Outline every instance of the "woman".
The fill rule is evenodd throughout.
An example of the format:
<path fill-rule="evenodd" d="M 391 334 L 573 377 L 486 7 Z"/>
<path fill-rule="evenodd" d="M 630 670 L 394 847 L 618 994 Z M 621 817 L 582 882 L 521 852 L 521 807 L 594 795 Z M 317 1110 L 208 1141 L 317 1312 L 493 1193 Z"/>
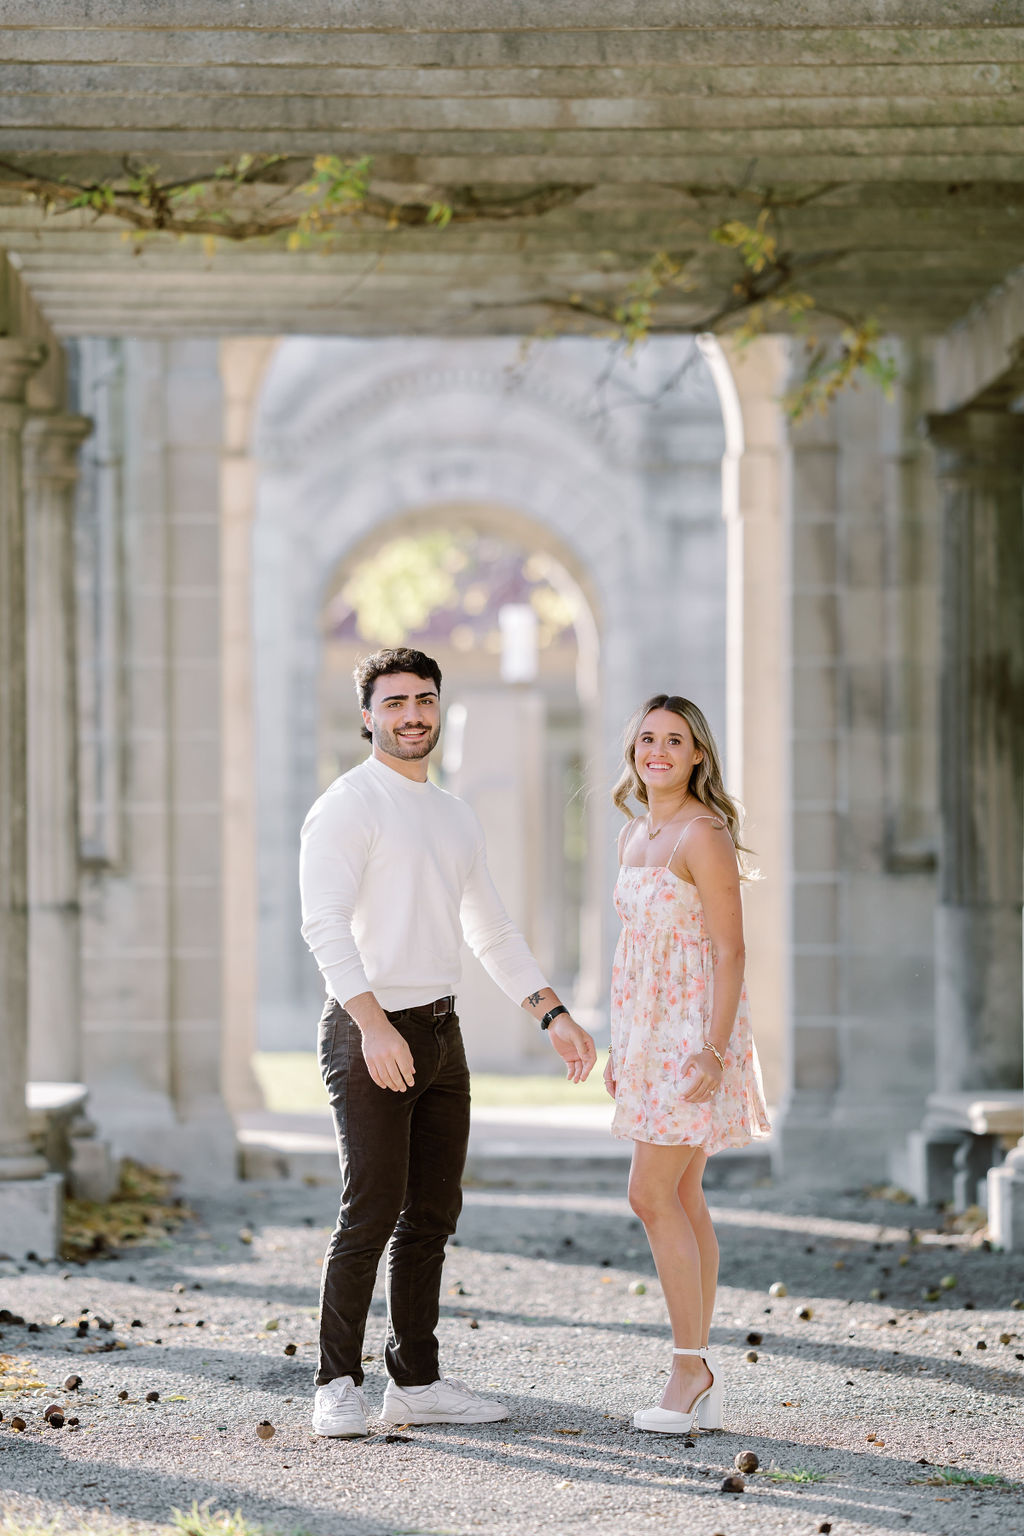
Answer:
<path fill-rule="evenodd" d="M 673 1333 L 673 1367 L 660 1404 L 635 1413 L 635 1427 L 663 1433 L 689 1433 L 695 1421 L 705 1428 L 722 1427 L 721 1368 L 706 1350 L 717 1285 L 718 1246 L 701 1185 L 707 1158 L 725 1147 L 744 1145 L 769 1130 L 745 992 L 738 807 L 725 792 L 717 747 L 703 713 L 687 699 L 661 694 L 649 700 L 632 719 L 626 731 L 624 771 L 613 793 L 614 802 L 630 820 L 620 835 L 616 905 L 623 923 L 613 968 L 610 1053 L 604 1081 L 615 1102 L 612 1134 L 634 1142 L 629 1188 L 630 1205 L 644 1224 L 666 1300 Z M 642 819 L 635 818 L 627 803 L 630 795 L 646 809 Z"/>

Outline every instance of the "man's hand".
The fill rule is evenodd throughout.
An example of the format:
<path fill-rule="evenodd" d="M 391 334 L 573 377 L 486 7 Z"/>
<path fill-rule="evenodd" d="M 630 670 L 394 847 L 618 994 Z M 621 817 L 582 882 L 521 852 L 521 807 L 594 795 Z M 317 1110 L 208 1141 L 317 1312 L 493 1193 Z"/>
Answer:
<path fill-rule="evenodd" d="M 412 1055 L 406 1040 L 388 1019 L 367 1026 L 361 1031 L 363 1056 L 372 1079 L 379 1087 L 402 1093 L 414 1085 L 415 1071 Z"/>
<path fill-rule="evenodd" d="M 584 1030 L 567 1014 L 561 1014 L 552 1022 L 547 1031 L 552 1046 L 567 1064 L 567 1080 L 579 1083 L 586 1079 L 596 1061 L 596 1048 L 590 1035 Z"/>

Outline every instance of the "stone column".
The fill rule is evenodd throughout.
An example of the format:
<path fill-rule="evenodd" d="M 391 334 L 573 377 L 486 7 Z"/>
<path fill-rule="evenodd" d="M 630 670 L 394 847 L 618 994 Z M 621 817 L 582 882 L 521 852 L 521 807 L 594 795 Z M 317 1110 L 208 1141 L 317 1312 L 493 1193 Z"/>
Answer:
<path fill-rule="evenodd" d="M 788 960 L 792 938 L 790 892 L 793 881 L 787 822 L 789 756 L 787 711 L 788 620 L 787 513 L 789 450 L 787 423 L 781 402 L 792 366 L 787 338 L 761 337 L 743 349 L 726 340 L 720 350 L 730 378 L 722 381 L 712 354 L 705 352 L 716 381 L 726 425 L 727 447 L 722 474 L 722 498 L 727 530 L 727 786 L 745 804 L 745 838 L 766 878 L 745 888 L 746 976 L 768 1103 L 779 1106 L 792 1065 L 792 1002 Z M 730 419 L 733 408 L 740 418 L 734 427 Z"/>
<path fill-rule="evenodd" d="M 76 1107 L 50 1121 L 63 1120 L 64 1133 L 50 1140 L 62 1150 L 60 1158 L 49 1157 L 50 1164 L 67 1175 L 69 1192 L 77 1198 L 107 1200 L 117 1186 L 117 1168 L 108 1143 L 96 1137 L 96 1126 L 86 1117 L 82 1040 L 78 809 L 79 801 L 74 519 L 74 488 L 78 473 L 77 450 L 92 428 L 87 417 L 52 414 L 30 416 L 23 433 L 27 525 L 26 529 L 28 749 L 29 1038 L 28 1065 L 32 1101 L 64 1103 L 77 1087 Z"/>
<path fill-rule="evenodd" d="M 47 1175 L 45 1161 L 31 1150 L 27 1132 L 26 1081 L 28 1018 L 26 699 L 24 511 L 22 497 L 22 431 L 26 415 L 25 392 L 29 377 L 44 361 L 45 348 L 39 343 L 6 337 L 0 340 L 0 1251 L 17 1256 L 31 1250 L 46 1258 L 56 1252 L 59 1229 L 59 1180 Z"/>
<path fill-rule="evenodd" d="M 941 591 L 940 754 L 941 856 L 936 938 L 937 1087 L 940 1093 L 1018 1087 L 1022 1068 L 1022 911 L 1024 863 L 1024 590 L 1024 418 L 1007 413 L 976 410 L 930 419 L 930 432 L 938 454 L 938 473 L 943 490 Z"/>
<path fill-rule="evenodd" d="M 78 448 L 91 429 L 87 419 L 79 416 L 49 415 L 31 417 L 24 432 L 27 524 L 28 761 L 29 771 L 29 1076 L 35 1081 L 79 1082 L 82 1078 L 78 874 L 78 803 L 73 500 Z"/>
<path fill-rule="evenodd" d="M 527 685 L 510 685 L 501 690 L 467 689 L 450 705 L 446 715 L 444 765 L 446 784 L 473 807 L 483 826 L 487 842 L 488 863 L 507 910 L 547 972 L 543 906 L 540 890 L 544 857 L 543 794 L 545 708 L 543 694 Z M 514 1000 L 505 998 L 467 947 L 463 945 L 463 971 L 458 990 L 461 1022 L 471 1069 L 485 1071 L 521 1071 L 538 1052 L 537 1027 Z"/>
<path fill-rule="evenodd" d="M 865 1133 L 837 1126 L 837 1097 L 843 1086 L 843 1017 L 840 984 L 842 929 L 840 894 L 843 882 L 842 819 L 838 796 L 844 656 L 841 616 L 842 596 L 837 557 L 843 518 L 841 486 L 841 422 L 836 407 L 790 427 L 790 451 L 783 475 L 781 519 L 784 540 L 779 574 L 784 611 L 778 692 L 767 695 L 780 714 L 785 735 L 785 754 L 775 753 L 784 775 L 783 860 L 779 875 L 767 864 L 767 878 L 782 879 L 788 908 L 783 947 L 789 1049 L 777 1122 L 774 1166 L 787 1180 L 834 1184 L 846 1178 Z"/>
<path fill-rule="evenodd" d="M 252 613 L 252 528 L 257 476 L 251 445 L 253 419 L 265 372 L 278 344 L 275 338 L 230 337 L 220 342 L 219 357 L 224 400 L 223 448 L 220 472 L 220 542 L 222 777 L 222 1087 L 227 1108 L 234 1115 L 266 1107 L 251 1064 L 257 1047 L 257 985 L 258 897 Z"/>
<path fill-rule="evenodd" d="M 940 726 L 941 862 L 936 934 L 936 1040 L 938 1093 L 1018 1089 L 1022 1072 L 1022 903 L 1024 892 L 1024 626 L 1024 417 L 977 409 L 929 419 L 943 492 Z M 990 1231 L 1003 1248 L 1024 1248 L 1024 1139 L 1003 1165 L 989 1174 Z M 939 1105 L 929 1118 L 941 1139 Z"/>

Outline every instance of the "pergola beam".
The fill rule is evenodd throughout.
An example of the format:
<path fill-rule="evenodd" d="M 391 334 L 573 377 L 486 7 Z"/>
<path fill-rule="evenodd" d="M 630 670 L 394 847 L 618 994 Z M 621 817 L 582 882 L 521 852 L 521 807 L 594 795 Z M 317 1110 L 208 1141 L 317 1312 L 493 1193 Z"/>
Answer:
<path fill-rule="evenodd" d="M 795 276 L 825 309 L 873 315 L 892 330 L 941 329 L 979 303 L 1018 262 L 1024 230 L 1024 23 L 985 0 L 850 0 L 837 27 L 834 0 L 778 0 L 770 9 L 742 0 L 511 0 L 499 10 L 481 0 L 364 0 L 357 8 L 316 0 L 248 0 L 244 6 L 180 0 L 172 7 L 130 0 L 7 0 L 0 38 L 4 91 L 0 114 L 0 159 L 17 168 L 0 176 L 0 246 L 13 254 L 59 332 L 78 335 L 119 309 L 146 333 L 205 329 L 218 306 L 227 325 L 290 332 L 305 325 L 364 333 L 509 331 L 550 318 L 543 302 L 577 292 L 600 305 L 615 304 L 658 251 L 684 262 L 692 291 L 661 296 L 659 323 L 690 325 L 719 310 L 744 270 L 737 252 L 715 247 L 710 234 L 724 219 L 754 220 L 767 199 L 778 208 L 772 228 Z M 371 192 L 395 204 L 515 199 L 549 183 L 565 184 L 561 205 L 501 220 L 480 217 L 442 229 L 386 226 L 364 215 L 341 223 L 327 249 L 285 252 L 286 234 L 236 244 L 154 236 L 141 247 L 119 220 L 28 207 L 9 185 L 18 172 L 84 184 L 118 178 L 149 161 L 163 180 L 208 176 L 241 154 L 286 157 L 236 196 L 247 217 L 271 196 L 298 210 L 296 193 L 315 154 L 370 158 Z M 103 306 L 104 284 L 116 283 L 118 305 Z M 813 285 L 800 273 L 801 258 L 813 264 Z"/>

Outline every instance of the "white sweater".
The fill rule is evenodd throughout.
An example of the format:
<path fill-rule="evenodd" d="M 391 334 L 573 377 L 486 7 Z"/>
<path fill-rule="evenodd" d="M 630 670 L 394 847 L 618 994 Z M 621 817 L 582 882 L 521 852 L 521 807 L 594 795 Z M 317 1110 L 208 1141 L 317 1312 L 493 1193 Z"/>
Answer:
<path fill-rule="evenodd" d="M 372 757 L 337 779 L 311 807 L 302 829 L 300 863 L 302 934 L 318 962 L 328 993 L 342 1004 L 370 990 L 385 1010 L 397 1011 L 455 993 L 461 975 L 460 946 L 462 935 L 499 987 L 517 1004 L 548 985 L 523 938 L 507 915 L 487 870 L 483 829 L 468 804 L 428 782 L 413 781 Z"/>

